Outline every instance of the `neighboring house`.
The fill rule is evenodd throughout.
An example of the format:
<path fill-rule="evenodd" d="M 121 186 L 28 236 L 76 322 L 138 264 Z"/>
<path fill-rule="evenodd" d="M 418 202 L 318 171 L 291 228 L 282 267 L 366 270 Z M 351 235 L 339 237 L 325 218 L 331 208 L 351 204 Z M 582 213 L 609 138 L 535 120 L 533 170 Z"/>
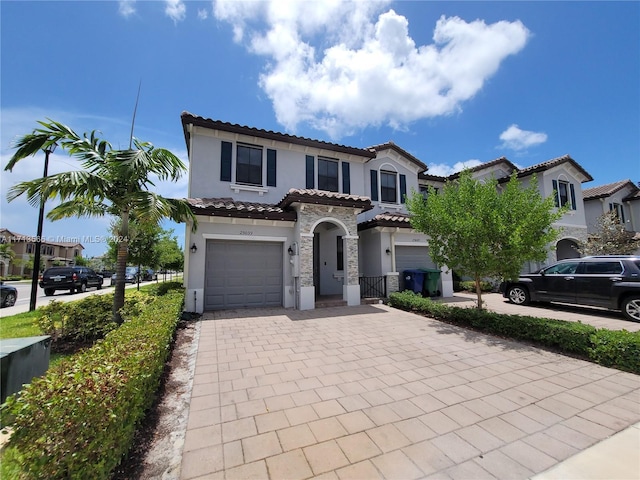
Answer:
<path fill-rule="evenodd" d="M 198 230 L 186 229 L 185 281 L 187 290 L 186 310 L 196 311 L 253 306 L 284 306 L 303 310 L 315 308 L 316 302 L 327 296 L 340 296 L 348 306 L 360 304 L 362 296 L 385 296 L 404 287 L 403 271 L 407 269 L 436 267 L 429 256 L 428 236 L 411 229 L 404 196 L 413 192 L 424 192 L 428 184 L 440 189 L 449 178 L 429 175 L 423 162 L 391 142 L 366 148 L 357 148 L 208 119 L 184 112 L 181 117 L 190 162 L 188 195 L 192 210 L 198 217 Z M 562 258 L 571 253 L 569 245 L 587 236 L 581 184 L 592 179 L 572 158 L 565 156 L 532 167 L 519 169 L 504 157 L 472 169 L 475 178 L 495 177 L 506 180 L 514 171 L 525 184 L 536 173 L 542 195 L 557 193 L 558 205 L 568 204 L 571 210 L 558 223 L 565 232 L 553 255 Z M 441 269 L 439 289 L 443 296 L 453 295 L 452 275 L 444 265 Z"/>
<path fill-rule="evenodd" d="M 12 275 L 23 275 L 25 272 L 25 264 L 35 253 L 35 248 L 36 236 L 17 233 L 4 228 L 0 228 L 0 243 L 9 243 L 15 255 L 11 264 L 3 263 L 1 272 L 3 276 Z M 76 256 L 81 256 L 84 248 L 79 242 L 59 242 L 44 238 L 41 244 L 41 259 L 46 269 L 56 264 L 72 265 Z"/>
<path fill-rule="evenodd" d="M 533 166 L 520 169 L 504 157 L 479 165 L 470 169 L 473 177 L 480 180 L 493 177 L 501 183 L 508 181 L 511 175 L 515 173 L 520 182 L 524 185 L 528 185 L 534 174 L 537 178 L 538 188 L 543 198 L 554 194 L 556 207 L 567 205 L 568 211 L 554 226 L 560 230 L 560 236 L 546 261 L 525 266 L 526 271 L 536 270 L 543 264 L 567 258 L 575 258 L 580 256 L 577 247 L 579 242 L 586 240 L 587 236 L 587 227 L 585 207 L 583 200 L 582 184 L 593 180 L 590 174 L 583 169 L 577 162 L 568 155 L 559 157 Z M 459 172 L 448 177 L 439 177 L 423 173 L 418 176 L 422 192 L 428 186 L 440 187 L 448 180 L 454 180 L 458 177 Z"/>
<path fill-rule="evenodd" d="M 594 233 L 597 229 L 598 220 L 602 215 L 611 211 L 615 211 L 619 220 L 629 232 L 640 232 L 640 188 L 630 180 L 621 181 L 601 186 L 591 188 L 584 190 L 584 199 L 586 214 L 586 220 L 589 233 Z"/>

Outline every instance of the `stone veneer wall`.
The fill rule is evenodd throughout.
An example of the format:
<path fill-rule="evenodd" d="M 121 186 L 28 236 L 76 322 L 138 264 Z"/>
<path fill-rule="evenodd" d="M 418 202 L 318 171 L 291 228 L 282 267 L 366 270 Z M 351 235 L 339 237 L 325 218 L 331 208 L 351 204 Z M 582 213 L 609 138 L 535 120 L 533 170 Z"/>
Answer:
<path fill-rule="evenodd" d="M 347 271 L 347 285 L 357 285 L 359 281 L 357 226 L 356 210 L 352 208 L 321 205 L 303 204 L 298 211 L 298 219 L 300 235 L 299 261 L 300 271 L 300 286 L 305 287 L 313 286 L 313 233 L 312 229 L 318 220 L 326 218 L 336 219 L 347 228 L 349 232 L 343 232 L 345 239 L 345 259 Z"/>

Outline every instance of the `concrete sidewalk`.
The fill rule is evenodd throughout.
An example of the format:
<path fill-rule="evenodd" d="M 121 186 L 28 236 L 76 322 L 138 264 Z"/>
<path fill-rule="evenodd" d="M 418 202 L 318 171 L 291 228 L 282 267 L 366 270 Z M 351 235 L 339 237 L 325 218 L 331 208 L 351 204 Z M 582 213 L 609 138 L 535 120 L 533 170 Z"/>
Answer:
<path fill-rule="evenodd" d="M 184 444 L 180 479 L 246 478 L 297 479 L 312 478 L 343 479 L 474 478 L 501 479 L 550 478 L 640 478 L 640 451 L 638 447 L 640 412 L 640 377 L 635 375 L 463 329 L 381 305 L 322 309 L 304 312 L 280 309 L 229 311 L 205 314 L 201 323 L 188 423 Z M 587 465 L 596 460 L 601 470 Z"/>

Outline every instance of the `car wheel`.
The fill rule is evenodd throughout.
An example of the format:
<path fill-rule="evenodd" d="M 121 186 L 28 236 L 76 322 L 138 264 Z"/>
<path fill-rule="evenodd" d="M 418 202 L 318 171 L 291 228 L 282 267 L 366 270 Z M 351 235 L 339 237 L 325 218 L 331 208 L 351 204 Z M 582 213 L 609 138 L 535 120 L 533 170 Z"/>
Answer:
<path fill-rule="evenodd" d="M 632 321 L 640 322 L 640 296 L 631 296 L 624 299 L 622 303 L 622 312 L 625 318 Z"/>
<path fill-rule="evenodd" d="M 528 290 L 526 288 L 519 285 L 516 285 L 509 288 L 508 293 L 508 297 L 511 303 L 518 305 L 526 305 L 530 302 L 530 298 Z"/>
<path fill-rule="evenodd" d="M 48 288 L 44 290 L 46 296 L 53 296 L 55 292 L 55 290 L 50 288 Z"/>
<path fill-rule="evenodd" d="M 80 287 L 80 292 L 82 293 L 86 292 L 87 288 L 87 284 L 86 283 L 82 283 Z"/>
<path fill-rule="evenodd" d="M 70 294 L 74 294 L 76 293 L 76 289 L 74 288 L 72 288 L 69 290 Z"/>
<path fill-rule="evenodd" d="M 6 296 L 4 301 L 3 306 L 8 307 L 15 305 L 16 300 L 16 296 L 13 292 L 9 292 Z"/>
<path fill-rule="evenodd" d="M 101 290 L 103 285 L 102 281 L 101 283 L 100 281 L 97 286 L 97 290 Z"/>

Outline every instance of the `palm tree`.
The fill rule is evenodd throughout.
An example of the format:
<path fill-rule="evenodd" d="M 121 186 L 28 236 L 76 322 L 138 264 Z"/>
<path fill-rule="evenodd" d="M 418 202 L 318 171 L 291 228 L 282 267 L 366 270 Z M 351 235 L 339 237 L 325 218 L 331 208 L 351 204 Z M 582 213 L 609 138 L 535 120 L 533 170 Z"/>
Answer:
<path fill-rule="evenodd" d="M 47 214 L 47 218 L 54 220 L 71 217 L 83 217 L 113 215 L 120 218 L 120 230 L 118 235 L 117 276 L 114 298 L 113 315 L 116 323 L 122 323 L 120 310 L 124 305 L 125 270 L 128 253 L 128 228 L 130 216 L 139 217 L 158 224 L 164 217 L 179 222 L 191 220 L 195 228 L 196 220 L 186 200 L 166 198 L 148 189 L 155 186 L 152 179 L 177 181 L 186 168 L 182 161 L 166 149 L 156 148 L 151 144 L 134 139 L 134 148 L 123 150 L 113 149 L 110 143 L 97 137 L 95 130 L 81 137 L 65 125 L 47 118 L 48 122 L 38 121 L 41 127 L 18 139 L 15 144 L 16 151 L 4 170 L 11 171 L 17 162 L 55 144 L 59 146 L 80 162 L 82 170 L 65 172 L 17 184 L 10 189 L 7 198 L 11 201 L 25 194 L 31 206 L 39 206 L 41 199 L 57 198 L 62 202 Z"/>
<path fill-rule="evenodd" d="M 0 263 L 1 263 L 7 266 L 2 269 L 8 271 L 10 265 L 15 256 L 15 252 L 12 249 L 10 243 L 0 243 Z M 4 274 L 3 272 L 0 272 L 0 276 Z"/>

